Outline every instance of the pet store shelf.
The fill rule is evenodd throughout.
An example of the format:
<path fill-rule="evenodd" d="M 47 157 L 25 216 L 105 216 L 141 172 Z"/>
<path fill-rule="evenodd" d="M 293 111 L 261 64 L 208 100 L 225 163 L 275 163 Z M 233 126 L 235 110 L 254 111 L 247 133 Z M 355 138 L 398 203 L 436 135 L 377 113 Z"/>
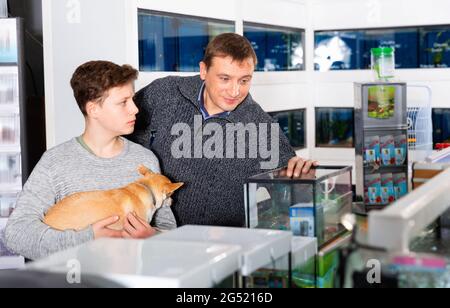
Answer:
<path fill-rule="evenodd" d="M 18 114 L 20 113 L 20 109 L 18 104 L 0 104 L 0 114 L 8 114 L 6 115 L 14 114 Z"/>
<path fill-rule="evenodd" d="M 25 261 L 26 260 L 22 257 L 12 256 L 14 257 L 0 257 L 0 270 L 12 270 L 24 268 Z"/>
<path fill-rule="evenodd" d="M 0 194 L 3 193 L 17 193 L 22 191 L 22 185 L 19 183 L 7 184 L 3 184 L 3 182 L 0 186 Z"/>
<path fill-rule="evenodd" d="M 406 169 L 408 169 L 408 167 L 407 165 L 395 166 L 379 166 L 378 169 L 370 165 L 365 165 L 364 168 L 367 173 L 392 173 L 401 172 Z"/>
<path fill-rule="evenodd" d="M 12 146 L 6 145 L 1 145 L 0 148 L 0 153 L 21 153 L 21 149 L 19 145 L 10 145 Z"/>

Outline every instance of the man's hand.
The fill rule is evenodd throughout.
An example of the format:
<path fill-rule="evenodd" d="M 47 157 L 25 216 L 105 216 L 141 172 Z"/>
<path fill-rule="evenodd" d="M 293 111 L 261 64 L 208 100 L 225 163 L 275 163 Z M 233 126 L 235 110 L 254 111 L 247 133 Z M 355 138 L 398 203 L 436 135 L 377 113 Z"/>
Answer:
<path fill-rule="evenodd" d="M 306 161 L 299 157 L 294 157 L 289 161 L 286 176 L 288 177 L 292 177 L 297 178 L 301 176 L 310 173 L 312 167 L 316 167 L 320 164 L 316 161 L 310 161 L 312 160 Z"/>
<path fill-rule="evenodd" d="M 120 218 L 120 217 L 116 216 L 115 217 L 111 217 L 93 224 L 92 226 L 94 233 L 94 237 L 95 239 L 106 238 L 121 238 L 122 236 L 122 232 L 109 229 L 108 227 L 118 222 Z"/>
<path fill-rule="evenodd" d="M 157 231 L 153 228 L 145 221 L 141 219 L 134 213 L 129 213 L 124 223 L 124 229 L 122 232 L 122 237 L 130 239 L 146 239 L 155 235 L 156 235 Z"/>

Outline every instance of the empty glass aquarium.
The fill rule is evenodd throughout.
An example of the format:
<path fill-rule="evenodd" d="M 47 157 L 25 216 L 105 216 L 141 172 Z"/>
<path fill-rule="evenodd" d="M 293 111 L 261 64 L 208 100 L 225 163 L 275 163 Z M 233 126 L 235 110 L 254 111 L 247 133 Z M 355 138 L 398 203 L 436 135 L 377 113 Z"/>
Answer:
<path fill-rule="evenodd" d="M 291 230 L 295 236 L 312 237 L 317 238 L 318 246 L 321 247 L 344 233 L 345 229 L 340 222 L 342 216 L 352 211 L 353 194 L 352 185 L 352 167 L 323 166 L 314 168 L 310 173 L 294 179 L 286 177 L 286 169 L 281 169 L 258 175 L 248 179 L 245 186 L 246 219 L 247 227 L 252 228 L 283 230 Z"/>

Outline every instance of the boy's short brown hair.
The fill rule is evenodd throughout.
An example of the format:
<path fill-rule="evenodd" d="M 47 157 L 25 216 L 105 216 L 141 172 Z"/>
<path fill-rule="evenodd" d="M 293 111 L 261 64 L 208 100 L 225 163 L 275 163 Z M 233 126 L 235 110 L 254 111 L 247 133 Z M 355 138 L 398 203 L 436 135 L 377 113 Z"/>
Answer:
<path fill-rule="evenodd" d="M 230 56 L 233 60 L 241 62 L 249 58 L 252 58 L 256 67 L 258 62 L 256 54 L 251 44 L 248 39 L 240 35 L 233 33 L 226 33 L 218 36 L 211 41 L 207 47 L 204 57 L 203 61 L 208 69 L 212 66 L 212 62 L 214 57 L 225 57 Z"/>
<path fill-rule="evenodd" d="M 120 66 L 111 62 L 105 61 L 91 61 L 79 66 L 74 73 L 71 80 L 71 86 L 73 90 L 75 98 L 80 109 L 85 116 L 87 115 L 86 106 L 88 102 L 95 101 L 101 104 L 106 97 L 107 91 L 116 87 L 125 85 L 136 80 L 138 76 L 138 71 L 129 65 Z"/>

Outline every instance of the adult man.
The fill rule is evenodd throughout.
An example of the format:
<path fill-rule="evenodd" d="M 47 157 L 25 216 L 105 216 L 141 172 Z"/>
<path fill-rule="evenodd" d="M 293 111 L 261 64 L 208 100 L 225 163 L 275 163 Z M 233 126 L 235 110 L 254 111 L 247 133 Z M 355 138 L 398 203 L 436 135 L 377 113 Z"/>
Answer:
<path fill-rule="evenodd" d="M 174 196 L 176 203 L 173 209 L 178 225 L 193 224 L 243 227 L 245 223 L 243 184 L 247 178 L 277 167 L 289 165 L 287 174 L 289 177 L 307 173 L 315 163 L 311 161 L 304 161 L 296 156 L 287 139 L 279 130 L 279 125 L 272 126 L 272 120 L 252 98 L 249 92 L 254 70 L 257 63 L 257 57 L 249 41 L 240 35 L 229 33 L 217 36 L 208 46 L 204 58 L 200 65 L 200 76 L 188 77 L 169 77 L 157 80 L 140 91 L 134 99 L 140 110 L 137 120 L 136 130 L 130 139 L 151 149 L 160 159 L 161 167 L 165 174 L 175 180 L 186 183 L 184 189 Z M 259 146 L 259 157 L 254 150 Z M 186 139 L 193 140 L 192 144 L 187 143 Z M 237 131 L 237 140 L 232 138 Z"/>

